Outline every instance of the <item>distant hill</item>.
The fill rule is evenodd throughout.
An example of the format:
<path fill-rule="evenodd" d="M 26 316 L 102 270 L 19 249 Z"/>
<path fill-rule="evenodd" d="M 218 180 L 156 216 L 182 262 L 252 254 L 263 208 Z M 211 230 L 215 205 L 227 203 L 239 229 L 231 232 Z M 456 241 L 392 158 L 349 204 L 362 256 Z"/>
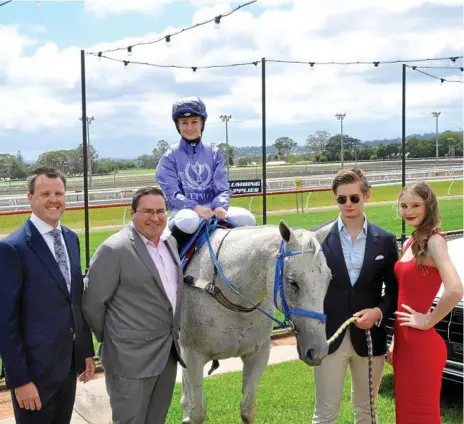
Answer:
<path fill-rule="evenodd" d="M 387 139 L 368 141 L 363 141 L 364 144 L 371 146 L 377 146 L 381 144 L 401 143 L 402 139 L 399 137 L 398 138 L 392 139 Z M 411 138 L 422 139 L 430 139 L 435 137 L 435 133 L 427 133 L 423 134 L 414 134 L 406 136 L 406 140 L 413 139 Z M 440 136 L 443 133 L 439 133 Z"/>

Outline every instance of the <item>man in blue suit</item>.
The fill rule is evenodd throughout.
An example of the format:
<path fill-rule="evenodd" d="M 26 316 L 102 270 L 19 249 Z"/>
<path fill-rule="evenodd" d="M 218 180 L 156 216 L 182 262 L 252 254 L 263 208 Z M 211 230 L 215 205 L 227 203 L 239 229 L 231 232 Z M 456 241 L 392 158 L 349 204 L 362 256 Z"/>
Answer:
<path fill-rule="evenodd" d="M 45 167 L 36 169 L 28 181 L 28 198 L 31 205 L 32 215 L 23 226 L 0 242 L 0 352 L 5 370 L 7 384 L 11 391 L 16 422 L 20 424 L 66 424 L 71 421 L 78 373 L 81 381 L 86 382 L 92 378 L 95 372 L 94 353 L 91 333 L 83 318 L 81 311 L 81 297 L 83 290 L 79 243 L 77 235 L 59 223 L 65 208 L 66 179 L 57 169 Z"/>
<path fill-rule="evenodd" d="M 351 397 L 354 408 L 355 424 L 370 424 L 369 381 L 368 350 L 365 330 L 370 329 L 373 347 L 372 370 L 372 395 L 377 396 L 383 372 L 387 347 L 385 325 L 395 308 L 397 299 L 397 283 L 394 271 L 394 265 L 398 258 L 396 238 L 393 234 L 369 222 L 364 213 L 364 203 L 369 200 L 370 194 L 369 184 L 362 170 L 358 169 L 341 170 L 333 180 L 332 188 L 340 213 L 336 220 L 318 229 L 313 228 L 321 243 L 321 247 L 332 274 L 332 278 L 324 302 L 324 311 L 327 316 L 326 328 L 327 338 L 331 338 L 344 322 L 354 316 L 358 317 L 357 321 L 349 326 L 329 347 L 329 354 L 314 371 L 316 390 L 316 406 L 313 417 L 312 424 L 335 424 L 338 419 L 347 368 L 351 369 Z"/>

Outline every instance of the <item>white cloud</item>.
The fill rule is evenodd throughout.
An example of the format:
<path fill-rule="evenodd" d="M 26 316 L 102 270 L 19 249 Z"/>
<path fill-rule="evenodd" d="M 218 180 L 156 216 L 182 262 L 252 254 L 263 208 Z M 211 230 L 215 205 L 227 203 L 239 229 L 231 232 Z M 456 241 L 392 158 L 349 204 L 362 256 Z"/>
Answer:
<path fill-rule="evenodd" d="M 207 25 L 172 38 L 170 49 L 162 43 L 134 49 L 132 58 L 124 52 L 112 53 L 113 57 L 137 61 L 199 66 L 268 59 L 310 60 L 319 61 L 368 60 L 431 57 L 464 50 L 462 29 L 446 20 L 439 26 L 434 16 L 412 13 L 420 8 L 460 5 L 457 0 L 411 0 L 407 1 L 377 0 L 374 9 L 370 0 L 315 2 L 304 0 L 259 0 L 264 12 L 254 16 L 246 8 L 223 20 L 219 30 Z M 208 106 L 211 129 L 223 130 L 218 117 L 221 113 L 233 113 L 235 126 L 244 130 L 260 128 L 261 122 L 261 65 L 240 68 L 205 70 L 168 70 L 130 64 L 126 71 L 122 64 L 87 56 L 88 114 L 98 116 L 99 125 L 91 130 L 99 138 L 98 128 L 116 128 L 122 116 L 130 112 L 132 134 L 173 131 L 169 107 L 180 93 L 202 95 Z M 362 66 L 314 66 L 271 63 L 267 62 L 267 128 L 327 121 L 338 111 L 345 111 L 351 120 L 373 125 L 379 120 L 398 117 L 401 112 L 401 82 L 400 65 Z M 25 131 L 38 129 L 74 127 L 80 114 L 80 51 L 74 45 L 60 50 L 53 41 L 39 45 L 32 54 L 25 55 L 25 48 L 36 42 L 24 37 L 16 26 L 0 26 L 0 39 L 7 49 L 0 49 L 0 127 Z M 424 78 L 410 70 L 408 74 L 408 117 L 417 118 L 430 115 L 430 108 L 441 108 L 444 112 L 449 104 L 462 100 L 461 84 L 444 84 Z M 174 0 L 119 1 L 89 0 L 85 5 L 93 14 L 124 13 L 129 10 L 152 11 Z M 202 0 L 191 19 L 193 23 L 212 17 L 235 5 Z M 115 42 L 91 46 L 91 51 L 131 45 L 144 39 L 125 38 Z M 434 74 L 460 79 L 463 74 L 442 70 L 430 71 Z M 162 33 L 147 34 L 144 40 L 151 40 L 176 29 L 168 28 Z M 192 93 L 192 83 L 198 84 L 198 93 Z"/>
<path fill-rule="evenodd" d="M 170 0 L 129 0 L 131 1 L 123 0 L 84 0 L 85 8 L 88 11 L 100 17 L 104 17 L 108 15 L 118 15 L 130 12 L 137 12 L 144 13 L 148 12 L 153 13 L 160 13 L 164 5 L 170 2 Z"/>

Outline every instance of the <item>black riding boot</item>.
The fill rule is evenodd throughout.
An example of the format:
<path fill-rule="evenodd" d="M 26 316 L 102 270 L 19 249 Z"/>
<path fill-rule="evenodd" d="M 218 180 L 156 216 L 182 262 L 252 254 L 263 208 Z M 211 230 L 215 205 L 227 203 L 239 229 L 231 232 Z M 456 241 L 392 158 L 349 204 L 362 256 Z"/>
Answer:
<path fill-rule="evenodd" d="M 184 247 L 188 242 L 192 236 L 192 234 L 188 234 L 180 230 L 178 227 L 174 225 L 171 230 L 171 235 L 176 239 L 178 246 L 178 251 L 180 255 L 180 253 Z"/>

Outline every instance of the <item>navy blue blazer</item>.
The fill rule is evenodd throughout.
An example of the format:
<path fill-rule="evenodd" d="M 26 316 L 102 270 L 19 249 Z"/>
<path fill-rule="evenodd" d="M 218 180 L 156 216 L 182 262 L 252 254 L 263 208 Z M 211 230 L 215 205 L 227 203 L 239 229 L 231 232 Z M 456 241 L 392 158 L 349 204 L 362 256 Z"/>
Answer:
<path fill-rule="evenodd" d="M 387 349 L 385 324 L 396 308 L 398 288 L 394 269 L 394 265 L 398 259 L 398 250 L 395 236 L 379 227 L 368 222 L 366 243 L 363 264 L 357 281 L 352 286 L 344 258 L 337 222 L 335 220 L 329 233 L 321 245 L 328 266 L 333 274 L 324 302 L 324 311 L 327 316 L 326 328 L 327 338 L 331 337 L 345 321 L 355 313 L 363 309 L 379 307 L 383 315 L 383 319 L 380 326 L 375 325 L 371 329 L 374 355 L 384 355 Z M 363 357 L 367 356 L 367 347 L 365 331 L 351 324 L 350 333 L 352 344 L 357 354 Z M 329 353 L 335 352 L 339 347 L 343 339 L 343 334 L 329 346 Z M 322 227 L 317 227 L 311 231 L 315 231 Z"/>
<path fill-rule="evenodd" d="M 85 369 L 85 358 L 94 356 L 94 352 L 91 333 L 83 318 L 81 310 L 81 297 L 83 290 L 83 282 L 80 261 L 79 241 L 77 235 L 69 229 L 61 226 L 70 261 L 71 275 L 71 294 L 69 294 L 64 278 L 53 255 L 42 236 L 29 219 L 23 226 L 0 242 L 0 355 L 3 361 L 8 387 L 13 389 L 33 381 L 39 389 L 53 387 L 63 381 L 69 374 L 72 365 L 78 374 Z"/>

